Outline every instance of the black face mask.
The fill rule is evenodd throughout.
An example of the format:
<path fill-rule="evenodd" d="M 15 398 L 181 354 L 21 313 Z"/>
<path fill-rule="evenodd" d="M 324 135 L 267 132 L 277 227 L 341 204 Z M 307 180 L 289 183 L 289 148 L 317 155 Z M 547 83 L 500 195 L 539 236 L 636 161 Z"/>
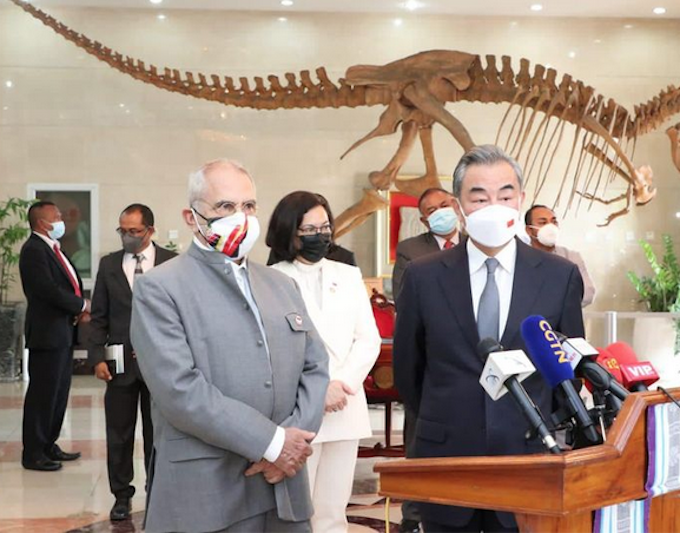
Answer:
<path fill-rule="evenodd" d="M 304 236 L 299 237 L 302 243 L 302 247 L 299 253 L 300 256 L 309 262 L 316 263 L 325 257 L 328 253 L 331 242 L 331 235 L 317 234 L 316 235 Z"/>

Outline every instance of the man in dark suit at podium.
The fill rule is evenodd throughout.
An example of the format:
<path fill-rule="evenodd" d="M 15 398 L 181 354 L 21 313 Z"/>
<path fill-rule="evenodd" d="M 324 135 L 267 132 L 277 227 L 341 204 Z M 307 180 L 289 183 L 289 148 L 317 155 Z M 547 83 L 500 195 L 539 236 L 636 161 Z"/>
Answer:
<path fill-rule="evenodd" d="M 111 520 L 122 520 L 130 517 L 131 501 L 136 489 L 131 484 L 134 475 L 133 466 L 134 445 L 138 406 L 142 415 L 145 465 L 148 470 L 153 442 L 149 392 L 141 376 L 129 336 L 132 300 L 135 279 L 153 267 L 175 257 L 175 253 L 154 244 L 151 240 L 154 233 L 154 215 L 150 208 L 141 204 L 131 204 L 120 213 L 118 232 L 121 238 L 123 249 L 101 258 L 92 301 L 92 315 L 88 354 L 89 363 L 94 367 L 96 377 L 106 382 L 105 405 L 107 444 L 107 462 L 110 488 L 116 500 L 110 513 Z M 105 360 L 106 345 L 121 345 L 124 357 L 122 372 L 116 373 L 115 363 L 110 363 Z"/>
<path fill-rule="evenodd" d="M 78 322 L 89 320 L 90 302 L 83 297 L 82 281 L 76 269 L 61 248 L 59 241 L 66 231 L 59 208 L 53 202 L 39 201 L 30 207 L 28 214 L 32 234 L 21 249 L 19 267 L 22 285 L 28 303 L 25 327 L 26 346 L 29 351 L 29 384 L 24 401 L 22 466 L 27 469 L 42 471 L 56 471 L 62 467 L 62 462 L 76 460 L 81 456 L 79 452 L 69 453 L 62 450 L 56 443 L 60 433 L 67 406 L 73 368 L 73 350 L 76 332 L 75 327 Z"/>
<path fill-rule="evenodd" d="M 406 405 L 417 413 L 415 457 L 510 455 L 543 452 L 539 439 L 526 440 L 527 423 L 508 394 L 496 401 L 491 400 L 478 382 L 484 363 L 476 349 L 481 338 L 493 337 L 507 349 L 525 349 L 519 326 L 528 315 L 542 314 L 554 328 L 569 336 L 584 336 L 580 302 L 583 292 L 582 279 L 575 265 L 563 259 L 529 247 L 515 237 L 523 197 L 522 173 L 518 164 L 496 146 L 477 146 L 462 157 L 454 173 L 453 193 L 457 200 L 456 211 L 469 237 L 458 246 L 413 262 L 407 269 L 398 302 L 394 346 L 395 383 Z M 425 532 L 507 532 L 518 531 L 512 514 L 433 504 L 419 504 Z M 536 373 L 522 382 L 535 404 L 546 414 L 551 412 L 552 394 L 542 377 Z"/>

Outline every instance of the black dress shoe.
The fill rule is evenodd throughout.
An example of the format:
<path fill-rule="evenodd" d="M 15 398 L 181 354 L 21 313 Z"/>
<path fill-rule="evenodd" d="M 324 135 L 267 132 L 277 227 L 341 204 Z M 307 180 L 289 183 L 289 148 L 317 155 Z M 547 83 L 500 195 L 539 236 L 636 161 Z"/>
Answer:
<path fill-rule="evenodd" d="M 45 454 L 50 460 L 55 461 L 73 461 L 81 457 L 81 452 L 72 452 L 74 453 L 65 452 L 59 447 L 55 445 L 50 453 Z"/>
<path fill-rule="evenodd" d="M 131 508 L 131 498 L 117 498 L 110 512 L 110 520 L 115 521 L 125 520 L 130 518 Z"/>
<path fill-rule="evenodd" d="M 416 520 L 402 519 L 398 529 L 399 533 L 420 533 L 420 523 Z"/>
<path fill-rule="evenodd" d="M 56 471 L 62 468 L 62 464 L 60 462 L 54 461 L 46 457 L 45 457 L 32 461 L 22 461 L 22 467 L 29 470 L 44 471 Z"/>

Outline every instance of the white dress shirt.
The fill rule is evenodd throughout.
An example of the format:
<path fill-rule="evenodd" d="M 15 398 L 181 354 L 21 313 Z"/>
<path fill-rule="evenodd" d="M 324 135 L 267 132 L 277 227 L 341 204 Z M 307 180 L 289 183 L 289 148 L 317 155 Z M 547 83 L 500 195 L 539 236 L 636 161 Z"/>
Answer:
<path fill-rule="evenodd" d="M 436 241 L 438 245 L 440 250 L 443 250 L 447 239 L 439 235 L 432 233 L 432 234 Z M 460 232 L 456 232 L 454 236 L 450 240 L 454 246 L 460 243 Z"/>
<path fill-rule="evenodd" d="M 501 338 L 505 329 L 508 317 L 512 295 L 517 249 L 517 244 L 514 238 L 494 257 L 500 262 L 495 271 L 495 280 L 498 288 L 500 309 L 499 318 L 499 338 Z M 487 270 L 485 262 L 489 257 L 474 244 L 471 239 L 467 239 L 467 249 L 469 265 L 471 290 L 475 320 L 477 320 L 479 302 L 487 280 Z"/>
<path fill-rule="evenodd" d="M 141 263 L 143 273 L 145 273 L 155 266 L 156 253 L 155 246 L 150 242 L 148 246 L 137 254 L 128 253 L 124 253 L 122 261 L 122 267 L 129 284 L 132 289 L 134 281 L 134 274 L 136 267 L 137 261 L 134 256 L 139 255 L 143 256 Z"/>

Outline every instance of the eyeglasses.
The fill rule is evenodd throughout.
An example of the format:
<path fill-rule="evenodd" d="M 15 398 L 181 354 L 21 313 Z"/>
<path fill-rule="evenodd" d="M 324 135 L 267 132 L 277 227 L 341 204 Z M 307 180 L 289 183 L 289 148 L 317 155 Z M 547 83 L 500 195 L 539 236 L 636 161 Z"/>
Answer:
<path fill-rule="evenodd" d="M 328 223 L 319 226 L 309 225 L 305 225 L 298 228 L 298 232 L 300 236 L 312 236 L 318 234 L 327 235 L 331 235 L 333 231 L 332 226 Z"/>
<path fill-rule="evenodd" d="M 249 200 L 238 203 L 226 201 L 222 201 L 212 206 L 212 209 L 220 216 L 211 217 L 207 217 L 202 214 L 194 207 L 194 211 L 209 224 L 221 218 L 230 216 L 234 214 L 238 211 L 240 211 L 249 216 L 257 214 L 257 202 L 254 200 Z"/>
<path fill-rule="evenodd" d="M 141 237 L 145 236 L 149 229 L 148 225 L 143 229 L 138 229 L 134 228 L 126 230 L 120 227 L 119 226 L 116 230 L 119 236 L 123 236 L 128 235 L 132 237 Z"/>

